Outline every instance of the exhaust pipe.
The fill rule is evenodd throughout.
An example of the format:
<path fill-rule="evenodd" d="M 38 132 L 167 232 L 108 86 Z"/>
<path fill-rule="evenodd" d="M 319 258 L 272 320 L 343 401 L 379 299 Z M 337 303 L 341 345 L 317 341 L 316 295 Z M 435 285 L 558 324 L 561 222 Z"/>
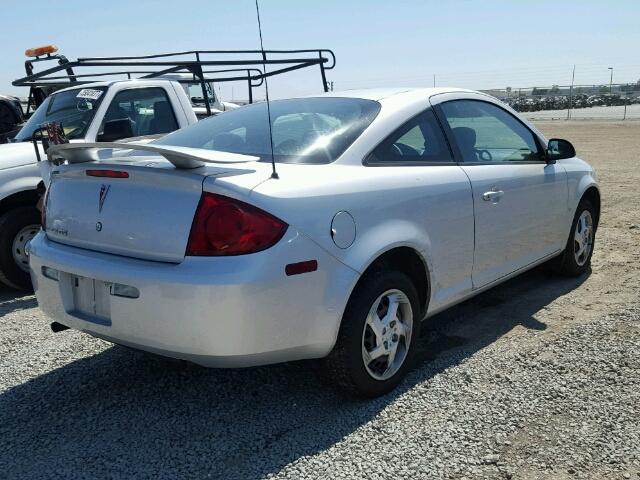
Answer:
<path fill-rule="evenodd" d="M 52 332 L 55 333 L 63 331 L 69 329 L 69 327 L 58 322 L 52 322 L 50 325 Z"/>

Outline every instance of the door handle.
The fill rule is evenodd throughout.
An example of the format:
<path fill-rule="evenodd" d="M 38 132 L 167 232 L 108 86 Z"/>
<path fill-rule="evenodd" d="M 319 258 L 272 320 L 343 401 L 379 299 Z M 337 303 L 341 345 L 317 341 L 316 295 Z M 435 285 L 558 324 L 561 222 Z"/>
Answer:
<path fill-rule="evenodd" d="M 482 197 L 484 201 L 486 201 L 497 202 L 504 195 L 504 191 L 500 190 L 492 190 L 487 192 L 483 193 Z"/>

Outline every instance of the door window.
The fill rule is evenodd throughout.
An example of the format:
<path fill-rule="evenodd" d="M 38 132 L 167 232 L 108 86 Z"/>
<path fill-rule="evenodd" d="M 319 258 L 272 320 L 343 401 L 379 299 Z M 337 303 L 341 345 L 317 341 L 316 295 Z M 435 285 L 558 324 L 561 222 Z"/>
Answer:
<path fill-rule="evenodd" d="M 512 115 L 499 107 L 487 102 L 471 100 L 457 100 L 443 103 L 441 109 L 452 132 L 455 141 L 465 162 L 501 162 L 538 161 L 542 160 L 535 138 L 531 131 Z"/>
<path fill-rule="evenodd" d="M 427 110 L 406 123 L 393 133 L 374 150 L 367 159 L 367 163 L 384 164 L 400 164 L 413 163 L 420 164 L 432 162 L 452 162 L 452 157 L 443 134 L 435 116 L 431 110 Z"/>
<path fill-rule="evenodd" d="M 131 123 L 133 136 L 141 136 L 168 133 L 177 129 L 178 125 L 168 97 L 163 88 L 151 88 L 129 89 L 118 92 L 112 101 L 105 115 L 100 131 L 102 133 L 105 122 L 115 120 L 128 119 Z"/>

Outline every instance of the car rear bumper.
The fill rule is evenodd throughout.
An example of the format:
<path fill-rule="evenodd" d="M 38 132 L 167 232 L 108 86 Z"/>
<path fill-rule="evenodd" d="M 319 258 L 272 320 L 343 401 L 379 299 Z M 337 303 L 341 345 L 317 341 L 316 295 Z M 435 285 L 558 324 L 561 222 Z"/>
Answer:
<path fill-rule="evenodd" d="M 180 264 L 155 262 L 96 252 L 52 242 L 42 232 L 33 239 L 29 247 L 31 273 L 39 305 L 47 316 L 64 325 L 116 343 L 209 366 L 226 367 L 246 366 L 326 356 L 333 347 L 345 305 L 359 274 L 337 260 L 291 226 L 281 241 L 270 249 L 255 254 L 230 257 L 188 257 Z M 285 275 L 285 264 L 313 259 L 318 261 L 318 271 L 290 276 Z M 140 293 L 138 299 L 112 295 L 113 283 L 133 287 Z M 79 285 L 93 285 L 93 310 L 87 306 L 86 292 L 79 296 Z M 57 281 L 51 278 L 51 272 L 59 272 Z"/>

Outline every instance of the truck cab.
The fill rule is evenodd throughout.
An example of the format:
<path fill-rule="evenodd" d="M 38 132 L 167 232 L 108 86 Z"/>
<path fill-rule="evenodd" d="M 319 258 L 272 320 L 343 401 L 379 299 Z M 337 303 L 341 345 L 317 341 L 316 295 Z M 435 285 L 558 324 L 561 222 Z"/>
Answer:
<path fill-rule="evenodd" d="M 46 123 L 55 122 L 60 124 L 69 142 L 109 142 L 134 137 L 155 138 L 198 121 L 185 90 L 178 82 L 166 79 L 135 79 L 121 81 L 99 82 L 62 89 L 48 96 L 16 135 L 11 143 L 0 145 L 0 282 L 14 288 L 27 289 L 31 287 L 26 245 L 40 229 L 40 214 L 35 206 L 39 198 L 37 187 L 41 179 L 37 158 L 32 138 L 36 130 Z M 37 145 L 43 155 L 42 146 Z"/>

